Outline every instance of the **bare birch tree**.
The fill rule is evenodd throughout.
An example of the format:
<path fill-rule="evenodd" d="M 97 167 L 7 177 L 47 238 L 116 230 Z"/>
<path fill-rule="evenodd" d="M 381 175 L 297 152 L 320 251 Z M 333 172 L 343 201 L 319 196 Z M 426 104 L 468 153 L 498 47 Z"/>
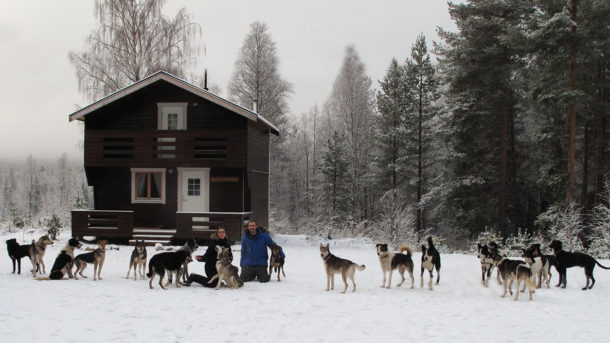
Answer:
<path fill-rule="evenodd" d="M 191 22 L 191 17 L 183 7 L 172 20 L 161 13 L 166 0 L 96 0 L 94 10 L 99 23 L 98 28 L 89 34 L 85 41 L 86 51 L 80 53 L 70 52 L 69 59 L 76 69 L 79 91 L 91 100 L 96 100 L 158 71 L 163 70 L 183 78 L 187 68 L 191 64 L 199 49 L 199 39 L 202 31 L 198 24 Z"/>
<path fill-rule="evenodd" d="M 293 91 L 292 84 L 281 78 L 278 68 L 279 60 L 277 56 L 276 45 L 268 31 L 267 24 L 259 22 L 255 22 L 250 25 L 251 30 L 244 39 L 235 64 L 235 69 L 228 87 L 229 97 L 244 107 L 252 109 L 253 102 L 257 100 L 257 111 L 274 124 L 281 130 L 286 123 L 286 115 L 288 111 L 288 98 Z"/>

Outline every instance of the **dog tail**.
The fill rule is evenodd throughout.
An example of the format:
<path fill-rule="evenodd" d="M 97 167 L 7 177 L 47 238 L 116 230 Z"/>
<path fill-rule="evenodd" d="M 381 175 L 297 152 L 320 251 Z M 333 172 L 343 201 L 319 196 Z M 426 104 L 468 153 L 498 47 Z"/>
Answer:
<path fill-rule="evenodd" d="M 366 266 L 364 264 L 362 265 L 357 265 L 356 263 L 356 268 L 360 271 L 361 271 L 365 270 Z"/>
<path fill-rule="evenodd" d="M 437 241 L 435 240 L 437 239 L 432 236 L 428 236 L 427 240 L 428 244 L 429 249 L 430 248 L 433 248 L 434 246 L 433 242 Z"/>
<path fill-rule="evenodd" d="M 153 269 L 154 269 L 153 265 L 149 263 L 149 272 L 145 275 L 150 278 L 151 277 L 153 276 Z"/>
<path fill-rule="evenodd" d="M 407 251 L 407 255 L 410 256 L 412 255 L 412 251 L 411 247 L 408 246 L 408 245 L 404 245 L 400 247 L 399 250 L 401 254 L 405 251 Z"/>
<path fill-rule="evenodd" d="M 525 284 L 530 290 L 532 292 L 536 290 L 536 286 L 531 279 L 532 273 L 531 269 L 530 267 L 526 265 L 521 264 L 517 266 L 516 273 L 516 275 L 518 279 L 521 275 L 525 276 L 524 279 Z"/>
<path fill-rule="evenodd" d="M 604 269 L 610 269 L 610 267 L 606 267 L 601 264 L 595 259 L 594 259 L 597 265 Z"/>

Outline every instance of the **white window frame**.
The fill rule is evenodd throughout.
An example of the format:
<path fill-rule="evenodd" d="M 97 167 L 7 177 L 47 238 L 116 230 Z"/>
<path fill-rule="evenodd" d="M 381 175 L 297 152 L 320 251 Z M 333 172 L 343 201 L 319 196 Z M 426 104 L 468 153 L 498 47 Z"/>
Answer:
<path fill-rule="evenodd" d="M 178 125 L 177 130 L 187 130 L 187 111 L 188 103 L 184 102 L 182 103 L 157 103 L 158 107 L 158 130 L 168 130 L 168 123 L 167 116 L 169 110 L 173 110 L 180 109 L 180 112 L 178 112 L 178 118 L 177 123 Z"/>
<path fill-rule="evenodd" d="M 138 204 L 138 203 L 147 204 L 166 204 L 166 168 L 131 168 L 131 203 Z M 161 173 L 161 180 L 160 193 L 161 197 L 158 199 L 138 199 L 136 196 L 137 192 L 136 185 L 136 173 Z"/>

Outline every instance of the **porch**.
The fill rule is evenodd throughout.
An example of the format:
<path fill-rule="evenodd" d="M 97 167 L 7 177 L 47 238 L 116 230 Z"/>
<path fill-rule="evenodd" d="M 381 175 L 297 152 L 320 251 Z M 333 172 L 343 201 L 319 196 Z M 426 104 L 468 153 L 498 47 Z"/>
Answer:
<path fill-rule="evenodd" d="M 134 227 L 134 211 L 108 210 L 72 210 L 72 237 L 95 237 L 95 239 L 107 239 L 119 243 L 126 243 L 133 245 L 136 239 L 145 241 L 147 245 L 153 245 L 159 243 L 166 245 L 179 245 L 187 239 L 194 238 L 200 241 L 208 241 L 217 226 L 224 226 L 230 241 L 237 242 L 241 240 L 242 228 L 250 217 L 251 212 L 176 212 L 176 227 L 172 229 L 165 229 L 158 227 Z"/>

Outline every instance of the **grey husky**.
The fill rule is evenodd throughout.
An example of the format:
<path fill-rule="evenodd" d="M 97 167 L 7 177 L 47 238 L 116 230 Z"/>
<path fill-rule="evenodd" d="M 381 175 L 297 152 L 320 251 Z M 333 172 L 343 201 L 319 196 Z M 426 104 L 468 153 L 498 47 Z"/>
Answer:
<path fill-rule="evenodd" d="M 359 265 L 348 260 L 340 258 L 330 253 L 329 244 L 325 246 L 320 243 L 320 254 L 323 261 L 327 277 L 327 286 L 326 291 L 333 290 L 334 288 L 334 274 L 341 274 L 345 286 L 344 289 L 341 293 L 345 293 L 348 287 L 347 279 L 349 278 L 352 282 L 353 286 L 353 292 L 356 292 L 356 284 L 354 280 L 355 270 L 363 271 L 366 267 L 365 265 Z"/>
<path fill-rule="evenodd" d="M 497 266 L 498 270 L 501 274 L 504 286 L 504 292 L 501 297 L 505 297 L 508 290 L 512 296 L 512 289 L 511 289 L 513 281 L 516 281 L 516 287 L 514 300 L 518 300 L 519 292 L 519 286 L 522 281 L 529 289 L 529 300 L 532 300 L 532 295 L 536 288 L 535 284 L 531 281 L 532 271 L 526 262 L 518 260 L 511 260 L 505 257 L 504 256 Z"/>
<path fill-rule="evenodd" d="M 33 265 L 33 269 L 32 271 L 33 277 L 36 277 L 36 273 L 40 271 L 40 266 L 42 266 L 42 273 L 46 275 L 46 267 L 43 258 L 46 251 L 47 246 L 53 244 L 52 240 L 50 239 L 48 235 L 45 235 L 40 237 L 37 241 L 32 240 L 32 243 L 29 248 L 29 254 Z"/>
<path fill-rule="evenodd" d="M 238 273 L 238 267 L 231 265 L 231 254 L 229 248 L 218 245 L 215 248 L 218 254 L 217 257 L 216 268 L 218 273 L 211 278 L 208 282 L 208 284 L 212 283 L 214 280 L 218 279 L 215 289 L 218 290 L 222 282 L 225 281 L 230 288 L 236 289 L 244 285 L 243 281 L 239 278 Z"/>

